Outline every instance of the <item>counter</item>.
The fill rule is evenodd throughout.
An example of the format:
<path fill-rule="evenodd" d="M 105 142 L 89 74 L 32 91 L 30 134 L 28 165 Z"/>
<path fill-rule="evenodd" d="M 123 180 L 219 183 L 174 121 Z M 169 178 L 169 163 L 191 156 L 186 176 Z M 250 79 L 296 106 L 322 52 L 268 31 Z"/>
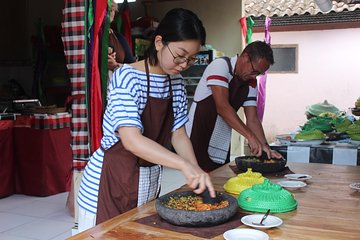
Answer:
<path fill-rule="evenodd" d="M 290 170 L 296 173 L 306 173 L 312 175 L 312 179 L 307 181 L 308 186 L 304 189 L 293 192 L 295 198 L 298 202 L 298 209 L 290 212 L 274 214 L 273 215 L 280 217 L 284 222 L 282 226 L 264 231 L 273 239 L 295 240 L 298 239 L 334 240 L 345 239 L 359 239 L 360 233 L 360 192 L 350 189 L 349 184 L 353 182 L 360 182 L 360 166 L 341 166 L 329 164 L 309 163 L 295 163 L 289 162 L 288 166 Z M 156 213 L 154 204 L 155 200 L 142 206 L 129 211 L 68 239 L 74 240 L 91 239 L 161 239 L 204 239 L 190 234 L 167 230 L 152 226 L 142 224 L 136 221 Z M 228 178 L 236 176 L 229 166 L 236 163 L 231 162 L 210 173 L 214 184 L 217 191 L 224 191 L 222 186 L 226 182 Z M 269 178 L 274 182 L 281 180 L 282 178 L 263 175 Z M 252 214 L 239 208 L 239 215 Z M 223 239 L 222 233 L 210 239 Z M 249 228 L 241 224 L 240 219 L 238 221 L 238 228 Z M 185 186 L 179 190 L 189 190 Z"/>
<path fill-rule="evenodd" d="M 288 146 L 271 144 L 271 148 L 277 151 L 282 154 L 285 159 L 289 162 L 317 163 L 325 163 L 330 164 L 341 165 L 360 166 L 360 148 L 356 145 L 348 143 L 339 143 L 335 144 L 324 144 L 309 146 Z"/>

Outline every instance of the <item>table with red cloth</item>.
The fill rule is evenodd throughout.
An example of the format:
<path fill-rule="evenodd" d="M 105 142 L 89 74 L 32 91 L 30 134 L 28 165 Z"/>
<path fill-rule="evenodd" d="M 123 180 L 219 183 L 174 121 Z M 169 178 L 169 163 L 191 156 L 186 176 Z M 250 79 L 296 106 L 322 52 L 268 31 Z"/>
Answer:
<path fill-rule="evenodd" d="M 72 168 L 71 134 L 70 130 L 71 115 L 68 113 L 60 114 L 49 114 L 17 115 L 12 129 L 13 139 L 13 164 L 14 186 L 14 193 L 36 196 L 47 196 L 63 192 L 69 191 L 71 186 Z"/>
<path fill-rule="evenodd" d="M 14 120 L 8 120 L 10 119 L 3 120 L 0 115 L 0 178 L 1 182 L 0 187 L 0 198 L 8 196 L 14 193 L 15 188 L 14 181 L 14 161 L 13 157 L 14 153 L 13 148 L 13 130 Z"/>

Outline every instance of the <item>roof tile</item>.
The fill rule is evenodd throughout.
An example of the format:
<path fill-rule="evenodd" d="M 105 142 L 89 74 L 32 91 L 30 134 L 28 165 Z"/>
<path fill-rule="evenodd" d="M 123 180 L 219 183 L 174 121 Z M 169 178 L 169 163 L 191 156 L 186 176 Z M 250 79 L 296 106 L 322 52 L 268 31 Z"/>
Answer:
<path fill-rule="evenodd" d="M 322 12 L 317 5 L 314 0 L 253 0 L 245 0 L 245 17 L 252 16 L 256 17 L 263 16 L 283 16 L 302 15 L 308 13 L 311 15 L 315 15 Z M 330 12 L 341 12 L 345 10 L 352 11 L 360 8 L 360 4 L 346 4 L 345 2 L 341 2 L 333 1 L 333 6 Z"/>

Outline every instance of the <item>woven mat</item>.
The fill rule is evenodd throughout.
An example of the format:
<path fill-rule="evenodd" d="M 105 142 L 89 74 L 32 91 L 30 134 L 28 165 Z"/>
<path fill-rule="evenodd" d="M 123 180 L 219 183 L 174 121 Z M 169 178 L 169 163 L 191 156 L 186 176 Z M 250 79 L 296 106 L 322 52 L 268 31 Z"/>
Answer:
<path fill-rule="evenodd" d="M 290 167 L 285 167 L 283 171 L 279 172 L 271 173 L 267 173 L 261 174 L 265 177 L 276 177 L 280 178 L 285 176 L 284 175 L 288 174 L 292 174 L 295 173 L 288 168 Z M 236 165 L 229 165 L 230 169 L 236 174 L 244 173 L 244 171 L 238 169 Z"/>
<path fill-rule="evenodd" d="M 242 225 L 241 218 L 247 214 L 237 212 L 229 221 L 222 224 L 214 226 L 208 227 L 184 227 L 173 225 L 167 222 L 161 218 L 158 214 L 154 214 L 137 220 L 135 222 L 150 226 L 175 232 L 185 233 L 190 234 L 194 236 L 210 239 L 219 235 L 221 235 L 226 231 L 231 229 L 236 228 Z"/>

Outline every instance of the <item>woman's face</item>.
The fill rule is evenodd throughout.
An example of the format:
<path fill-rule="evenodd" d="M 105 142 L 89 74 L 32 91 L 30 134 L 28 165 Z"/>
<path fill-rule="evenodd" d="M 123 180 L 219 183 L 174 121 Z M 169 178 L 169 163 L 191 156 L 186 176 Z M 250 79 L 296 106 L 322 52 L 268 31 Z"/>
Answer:
<path fill-rule="evenodd" d="M 185 40 L 187 41 L 171 42 L 166 44 L 162 42 L 156 43 L 158 62 L 159 60 L 159 65 L 166 74 L 173 75 L 178 74 L 186 69 L 192 65 L 195 59 L 196 54 L 200 51 L 200 40 Z"/>

